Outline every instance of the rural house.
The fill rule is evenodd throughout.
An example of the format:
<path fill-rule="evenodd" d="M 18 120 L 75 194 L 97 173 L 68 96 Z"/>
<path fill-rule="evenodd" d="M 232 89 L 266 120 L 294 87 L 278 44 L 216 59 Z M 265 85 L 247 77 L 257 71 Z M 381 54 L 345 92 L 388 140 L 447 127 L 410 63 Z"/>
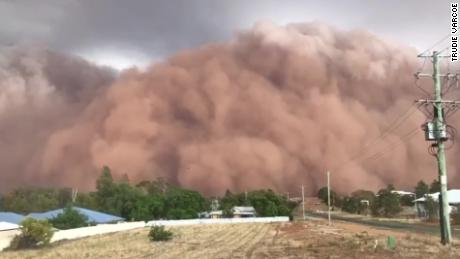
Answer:
<path fill-rule="evenodd" d="M 236 206 L 232 208 L 232 211 L 233 217 L 237 218 L 250 217 L 254 217 L 256 216 L 256 212 L 254 208 L 255 207 L 250 206 L 244 207 L 240 206 Z"/>
<path fill-rule="evenodd" d="M 430 196 L 437 205 L 439 198 L 439 192 L 435 192 L 437 193 L 429 194 L 425 195 L 425 197 L 419 198 L 413 201 L 415 205 L 415 209 L 417 217 L 428 217 L 428 212 L 426 208 L 426 199 Z M 447 195 L 448 196 L 449 208 L 450 213 L 455 212 L 453 213 L 458 212 L 458 209 L 460 205 L 460 189 L 451 189 L 453 190 L 448 190 Z M 436 210 L 436 217 L 439 217 L 439 212 L 440 211 Z"/>

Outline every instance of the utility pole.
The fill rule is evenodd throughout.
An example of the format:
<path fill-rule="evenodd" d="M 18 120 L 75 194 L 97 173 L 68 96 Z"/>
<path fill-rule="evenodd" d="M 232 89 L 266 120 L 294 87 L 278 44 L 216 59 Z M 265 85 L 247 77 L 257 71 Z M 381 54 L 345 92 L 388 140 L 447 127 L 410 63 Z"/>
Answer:
<path fill-rule="evenodd" d="M 331 214 L 330 197 L 330 173 L 331 172 L 327 171 L 327 187 L 328 203 L 328 224 L 331 225 Z"/>
<path fill-rule="evenodd" d="M 457 75 L 445 74 L 447 75 L 440 75 L 439 58 L 448 56 L 441 56 L 439 52 L 433 51 L 432 55 L 428 56 L 419 55 L 419 57 L 432 58 L 433 68 L 433 75 L 416 73 L 416 77 L 424 76 L 428 77 L 432 77 L 434 84 L 434 100 L 423 99 L 415 101 L 420 104 L 418 108 L 429 105 L 433 105 L 434 109 L 432 121 L 425 124 L 425 139 L 428 141 L 433 141 L 431 147 L 434 151 L 431 153 L 437 158 L 438 172 L 438 178 L 441 186 L 441 190 L 439 199 L 440 211 L 440 220 L 441 242 L 443 244 L 449 244 L 451 241 L 451 230 L 450 223 L 449 206 L 447 190 L 447 175 L 445 151 L 445 146 L 444 142 L 449 139 L 446 132 L 446 127 L 444 110 L 444 106 L 448 107 L 450 110 L 454 110 L 459 106 L 460 102 L 456 101 L 447 101 L 442 99 L 442 95 L 441 76 L 449 78 L 450 77 L 458 78 Z"/>
<path fill-rule="evenodd" d="M 305 204 L 304 189 L 304 185 L 301 186 L 302 194 L 302 210 L 303 220 L 305 220 Z"/>
<path fill-rule="evenodd" d="M 437 159 L 439 175 L 439 181 L 441 185 L 441 200 L 438 200 L 441 205 L 442 215 L 440 215 L 440 220 L 442 236 L 442 243 L 446 244 L 450 243 L 451 239 L 450 217 L 448 208 L 449 208 L 448 198 L 447 193 L 447 174 L 445 154 L 445 149 L 444 142 L 441 138 L 441 131 L 445 129 L 444 116 L 442 103 L 441 88 L 439 69 L 439 61 L 438 52 L 434 50 L 433 55 L 433 76 L 435 91 L 435 112 L 434 116 L 435 120 L 435 126 L 437 149 L 438 150 Z"/>

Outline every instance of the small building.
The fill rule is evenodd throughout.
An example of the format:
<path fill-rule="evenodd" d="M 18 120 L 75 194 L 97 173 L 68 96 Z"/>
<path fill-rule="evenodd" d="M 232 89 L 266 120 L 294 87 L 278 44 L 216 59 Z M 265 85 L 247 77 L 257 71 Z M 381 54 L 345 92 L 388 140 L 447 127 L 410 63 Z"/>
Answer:
<path fill-rule="evenodd" d="M 406 191 L 396 190 L 392 190 L 391 193 L 395 193 L 399 195 L 400 196 L 411 196 L 415 197 L 415 193 Z"/>
<path fill-rule="evenodd" d="M 233 217 L 237 218 L 250 217 L 255 217 L 256 215 L 256 210 L 251 206 L 236 206 L 232 208 L 232 211 Z"/>
<path fill-rule="evenodd" d="M 428 213 L 425 204 L 426 206 L 426 200 L 429 196 L 435 203 L 438 203 L 439 197 L 440 192 L 436 192 L 436 193 L 424 195 L 426 196 L 413 200 L 415 207 L 416 213 L 418 217 L 427 217 Z M 447 191 L 448 202 L 450 206 L 449 207 L 449 213 L 455 212 L 459 212 L 458 209 L 460 206 L 460 189 L 453 189 Z M 438 218 L 439 214 L 439 212 L 437 209 L 436 211 L 436 215 Z"/>
<path fill-rule="evenodd" d="M 222 210 L 218 210 L 214 211 L 211 211 L 209 214 L 210 218 L 215 219 L 222 218 L 223 212 Z"/>
<path fill-rule="evenodd" d="M 93 224 L 97 224 L 114 223 L 125 221 L 125 219 L 117 216 L 104 213 L 83 208 L 78 207 L 74 207 L 72 208 L 76 210 L 80 213 L 84 215 L 88 218 L 89 223 Z M 27 216 L 37 219 L 41 220 L 46 219 L 48 220 L 57 217 L 58 215 L 63 213 L 64 209 L 58 209 L 50 211 L 39 213 L 31 213 Z"/>
<path fill-rule="evenodd" d="M 16 224 L 18 225 L 25 217 L 23 215 L 12 212 L 0 212 L 0 222 L 6 222 Z"/>

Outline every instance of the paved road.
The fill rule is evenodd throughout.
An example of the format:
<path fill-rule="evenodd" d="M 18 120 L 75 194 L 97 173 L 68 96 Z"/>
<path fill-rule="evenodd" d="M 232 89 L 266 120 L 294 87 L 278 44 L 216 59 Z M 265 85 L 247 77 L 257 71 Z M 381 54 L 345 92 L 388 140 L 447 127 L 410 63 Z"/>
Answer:
<path fill-rule="evenodd" d="M 388 229 L 406 231 L 427 233 L 435 235 L 439 235 L 439 227 L 435 226 L 430 226 L 419 224 L 415 224 L 407 223 L 392 221 L 382 221 L 372 220 L 357 218 L 353 218 L 345 217 L 337 215 L 331 215 L 332 220 L 337 220 L 349 222 L 381 228 Z M 327 214 L 323 213 L 306 212 L 306 216 L 311 217 L 327 218 Z M 460 239 L 460 228 L 456 227 L 452 227 L 452 235 Z"/>

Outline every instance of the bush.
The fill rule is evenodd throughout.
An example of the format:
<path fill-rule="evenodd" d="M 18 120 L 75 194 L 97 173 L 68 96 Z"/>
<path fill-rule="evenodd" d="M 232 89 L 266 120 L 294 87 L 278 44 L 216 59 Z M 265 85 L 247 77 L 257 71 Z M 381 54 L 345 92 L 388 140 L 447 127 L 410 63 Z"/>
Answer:
<path fill-rule="evenodd" d="M 427 196 L 425 202 L 425 207 L 427 220 L 431 222 L 435 222 L 438 216 L 439 208 L 439 206 L 437 202 L 435 202 L 431 196 Z"/>
<path fill-rule="evenodd" d="M 391 192 L 394 188 L 390 185 L 386 189 L 382 189 L 379 191 L 374 203 L 373 203 L 371 207 L 373 215 L 376 216 L 393 217 L 397 215 L 398 213 L 402 211 L 402 206 L 401 208 L 400 202 L 399 195 Z"/>
<path fill-rule="evenodd" d="M 335 191 L 331 190 L 330 191 L 330 205 L 333 207 L 342 205 L 340 201 L 341 201 L 340 198 Z M 318 191 L 317 196 L 321 201 L 327 205 L 328 203 L 328 191 L 327 187 L 323 187 Z"/>
<path fill-rule="evenodd" d="M 342 210 L 351 213 L 358 213 L 360 206 L 360 201 L 354 197 L 351 197 L 345 196 L 342 201 Z"/>
<path fill-rule="evenodd" d="M 44 220 L 37 220 L 32 218 L 28 218 L 21 222 L 21 233 L 13 238 L 10 244 L 9 249 L 14 250 L 40 247 L 48 245 L 53 235 L 52 225 L 48 221 Z"/>
<path fill-rule="evenodd" d="M 59 215 L 51 219 L 50 222 L 55 228 L 63 230 L 65 229 L 69 229 L 83 227 L 88 225 L 88 218 L 84 215 L 70 206 L 68 206 Z"/>
<path fill-rule="evenodd" d="M 149 233 L 149 239 L 152 241 L 167 241 L 172 239 L 173 233 L 164 229 L 164 226 L 152 226 Z"/>

